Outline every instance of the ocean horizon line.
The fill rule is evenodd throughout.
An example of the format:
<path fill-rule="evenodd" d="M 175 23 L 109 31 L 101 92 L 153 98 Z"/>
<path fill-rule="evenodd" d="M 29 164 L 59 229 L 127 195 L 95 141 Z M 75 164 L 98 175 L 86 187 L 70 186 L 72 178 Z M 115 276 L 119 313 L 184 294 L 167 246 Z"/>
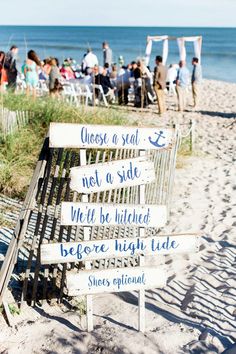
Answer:
<path fill-rule="evenodd" d="M 150 25 L 146 26 L 142 25 L 143 26 L 133 25 L 68 25 L 61 25 L 57 24 L 53 25 L 53 24 L 49 25 L 35 24 L 29 24 L 25 25 L 21 24 L 0 24 L 0 27 L 47 27 L 45 28 L 57 27 L 64 28 L 62 27 L 79 28 L 98 28 L 96 27 L 103 28 L 163 28 L 173 28 L 200 29 L 235 29 L 236 27 L 236 26 L 176 26 L 172 25 L 166 26 L 161 25 L 163 26 Z"/>

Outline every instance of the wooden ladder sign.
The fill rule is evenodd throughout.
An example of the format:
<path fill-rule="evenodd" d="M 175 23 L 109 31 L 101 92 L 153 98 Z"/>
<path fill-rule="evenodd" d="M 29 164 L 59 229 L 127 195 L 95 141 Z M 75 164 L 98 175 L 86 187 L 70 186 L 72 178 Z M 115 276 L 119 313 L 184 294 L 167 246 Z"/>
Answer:
<path fill-rule="evenodd" d="M 155 174 L 154 163 L 149 160 L 147 156 L 144 156 L 135 158 L 119 160 L 115 161 L 71 168 L 70 173 L 71 180 L 70 184 L 70 188 L 75 191 L 86 194 L 113 189 L 121 188 L 149 183 L 155 180 Z"/>
<path fill-rule="evenodd" d="M 173 129 L 161 129 L 156 127 L 150 128 L 144 127 L 114 126 L 92 125 L 87 125 L 68 123 L 51 123 L 49 132 L 50 140 L 50 147 L 58 148 L 88 148 L 131 149 L 145 150 L 156 149 L 160 149 L 167 148 L 172 143 L 173 137 Z"/>
<path fill-rule="evenodd" d="M 66 279 L 66 284 L 69 296 L 75 296 L 108 292 L 117 292 L 156 288 L 165 286 L 166 282 L 166 276 L 162 270 L 160 270 L 155 267 L 133 267 L 129 268 L 120 268 L 97 270 L 82 270 L 78 272 L 68 272 Z"/>
<path fill-rule="evenodd" d="M 143 226 L 148 227 L 163 227 L 167 221 L 167 209 L 165 205 L 141 205 L 98 203 L 86 203 L 62 202 L 61 209 L 61 225 L 101 226 L 132 226 L 141 227 Z"/>
<path fill-rule="evenodd" d="M 127 257 L 139 255 L 157 256 L 161 255 L 197 252 L 199 236 L 196 234 L 181 234 L 179 235 L 153 236 L 142 238 L 123 238 L 103 240 L 99 240 L 75 242 L 51 243 L 41 245 L 41 264 L 52 264 L 73 262 L 94 260 L 110 258 L 114 258 Z"/>
<path fill-rule="evenodd" d="M 140 255 L 139 267 L 129 268 L 107 269 L 99 271 L 91 270 L 89 260 L 98 259 L 93 252 L 89 252 L 97 246 L 89 240 L 89 226 L 107 226 L 112 225 L 120 227 L 133 226 L 138 227 L 140 237 L 145 236 L 145 227 L 160 227 L 165 225 L 167 218 L 166 206 L 155 206 L 145 205 L 145 185 L 154 181 L 156 177 L 154 162 L 150 160 L 146 150 L 155 150 L 166 149 L 171 146 L 174 136 L 174 131 L 170 129 L 112 126 L 50 123 L 49 144 L 51 148 L 80 148 L 81 166 L 70 168 L 70 189 L 81 194 L 83 204 L 63 203 L 61 210 L 61 225 L 84 225 L 84 241 L 73 245 L 68 243 L 41 245 L 41 261 L 46 264 L 53 263 L 55 259 L 61 259 L 60 263 L 68 262 L 71 258 L 66 255 L 74 256 L 74 262 L 78 261 L 78 247 L 86 247 L 87 256 L 81 258 L 85 263 L 85 270 L 76 273 L 70 272 L 66 275 L 67 286 L 70 294 L 85 294 L 87 301 L 87 324 L 89 332 L 93 328 L 92 313 L 92 294 L 105 291 L 114 291 L 139 290 L 139 330 L 144 331 L 145 327 L 145 288 L 164 286 L 165 282 L 165 275 L 153 268 L 144 267 L 145 263 L 143 253 L 133 252 Z M 138 186 L 139 200 L 139 205 L 125 205 L 88 204 L 88 194 L 134 186 Z M 86 154 L 84 148 L 108 149 L 119 149 L 140 150 L 139 157 L 108 162 L 86 165 Z M 97 241 L 103 243 L 102 248 L 107 247 L 106 257 L 117 256 L 118 252 L 114 252 L 115 242 L 120 240 Z M 90 285 L 91 279 L 98 279 L 98 287 Z M 99 254 L 99 258 L 103 259 L 104 254 Z M 121 242 L 130 242 L 129 238 Z M 123 249 L 119 254 L 124 255 Z M 142 239 L 137 239 L 139 243 Z"/>

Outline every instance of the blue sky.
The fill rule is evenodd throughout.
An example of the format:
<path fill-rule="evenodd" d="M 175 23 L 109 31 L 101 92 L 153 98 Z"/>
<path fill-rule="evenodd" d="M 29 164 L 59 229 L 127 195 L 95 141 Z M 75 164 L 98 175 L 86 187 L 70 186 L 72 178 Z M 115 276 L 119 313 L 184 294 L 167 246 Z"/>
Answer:
<path fill-rule="evenodd" d="M 1 0 L 1 10 L 0 23 L 2 25 L 85 25 L 145 26 L 197 26 L 236 27 L 236 0 L 115 0 L 38 0 Z"/>

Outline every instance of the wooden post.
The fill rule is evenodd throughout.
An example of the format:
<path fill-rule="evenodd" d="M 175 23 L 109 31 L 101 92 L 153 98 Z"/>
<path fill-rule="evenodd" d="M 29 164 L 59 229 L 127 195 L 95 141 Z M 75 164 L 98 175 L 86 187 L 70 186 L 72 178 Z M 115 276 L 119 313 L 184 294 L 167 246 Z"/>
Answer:
<path fill-rule="evenodd" d="M 87 295 L 86 298 L 86 303 L 87 315 L 86 313 L 87 319 L 87 331 L 90 332 L 93 330 L 93 302 L 92 295 Z M 85 165 L 87 164 L 86 157 L 86 149 L 80 149 L 80 166 Z M 84 227 L 84 241 L 86 241 L 90 240 L 90 227 Z M 90 261 L 86 261 L 85 264 L 85 269 L 87 270 L 91 269 L 91 265 Z M 82 202 L 88 202 L 88 195 L 86 194 L 85 193 L 82 197 Z"/>
<path fill-rule="evenodd" d="M 12 320 L 13 320 L 11 312 L 10 313 L 8 302 L 4 301 L 2 303 L 5 313 L 7 321 L 10 327 L 13 327 L 13 323 Z"/>
<path fill-rule="evenodd" d="M 139 309 L 139 331 L 144 332 L 145 332 L 145 291 L 146 290 L 142 289 L 139 292 L 139 297 L 138 301 Z M 139 204 L 145 204 L 145 185 L 140 185 L 139 188 Z M 139 259 L 139 264 L 140 266 L 144 266 L 145 264 L 145 260 L 144 256 L 140 256 Z M 145 230 L 142 226 L 142 228 L 139 228 L 139 237 L 143 237 L 145 232 Z M 141 150 L 140 152 L 140 156 L 144 156 L 145 154 L 145 150 Z"/>

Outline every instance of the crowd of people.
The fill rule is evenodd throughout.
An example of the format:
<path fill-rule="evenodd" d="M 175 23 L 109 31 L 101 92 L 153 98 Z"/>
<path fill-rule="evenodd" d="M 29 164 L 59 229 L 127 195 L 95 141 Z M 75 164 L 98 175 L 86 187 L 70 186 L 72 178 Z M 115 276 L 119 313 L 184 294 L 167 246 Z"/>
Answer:
<path fill-rule="evenodd" d="M 113 63 L 113 58 L 112 51 L 107 42 L 103 42 L 102 46 L 103 54 L 103 65 L 99 67 L 99 60 L 90 47 L 84 55 L 80 66 L 71 58 L 66 58 L 61 66 L 58 59 L 51 57 L 41 61 L 35 51 L 30 50 L 20 70 L 18 69 L 17 62 L 18 50 L 17 46 L 12 46 L 6 54 L 0 50 L 0 89 L 16 90 L 19 78 L 25 82 L 26 86 L 26 94 L 32 94 L 36 98 L 36 89 L 40 81 L 46 81 L 50 94 L 54 96 L 59 96 L 63 90 L 64 82 L 76 82 L 88 85 L 92 84 L 101 86 L 109 102 L 115 102 L 116 98 L 119 105 L 127 105 L 129 102 L 129 93 L 132 84 L 133 90 L 135 107 L 146 107 L 156 100 L 160 116 L 166 112 L 166 108 L 165 97 L 166 91 L 172 92 L 177 95 L 178 103 L 178 110 L 183 112 L 186 108 L 186 98 L 189 87 L 192 86 L 193 106 L 197 106 L 199 99 L 200 86 L 202 78 L 202 72 L 198 57 L 192 59 L 193 70 L 191 75 L 186 65 L 186 61 L 181 60 L 178 65 L 170 65 L 168 69 L 164 64 L 161 56 L 156 56 L 154 72 L 152 73 L 149 67 L 146 66 L 145 59 L 139 59 L 124 66 L 124 61 L 122 56 L 119 57 L 119 64 Z M 99 91 L 96 87 L 95 92 L 97 98 L 99 94 Z"/>

